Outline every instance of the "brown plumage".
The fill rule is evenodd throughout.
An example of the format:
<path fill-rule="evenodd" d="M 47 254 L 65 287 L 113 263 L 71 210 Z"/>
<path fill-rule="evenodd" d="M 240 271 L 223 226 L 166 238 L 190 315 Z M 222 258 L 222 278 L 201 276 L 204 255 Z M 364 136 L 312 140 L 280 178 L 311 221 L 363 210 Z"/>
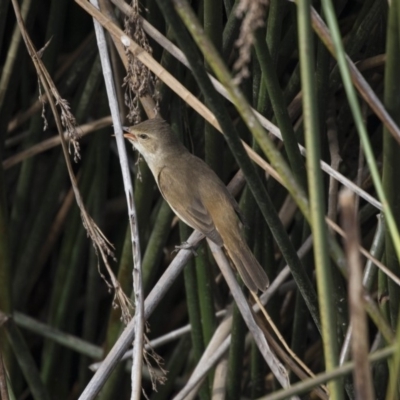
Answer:
<path fill-rule="evenodd" d="M 209 166 L 203 161 L 189 152 L 172 133 L 169 125 L 160 116 L 124 130 L 129 133 L 124 135 L 144 157 L 155 178 L 162 195 L 179 218 L 188 225 L 202 233 L 219 246 L 224 247 L 247 287 L 256 293 L 257 289 L 265 291 L 269 284 L 268 277 L 248 247 L 241 233 L 241 225 L 236 212 L 239 212 L 239 208 L 235 200 L 226 187 Z"/>

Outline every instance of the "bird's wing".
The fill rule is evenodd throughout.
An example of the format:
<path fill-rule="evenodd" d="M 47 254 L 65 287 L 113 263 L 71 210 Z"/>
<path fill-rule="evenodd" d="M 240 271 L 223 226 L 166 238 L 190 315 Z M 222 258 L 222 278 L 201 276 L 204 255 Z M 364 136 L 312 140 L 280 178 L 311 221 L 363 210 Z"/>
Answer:
<path fill-rule="evenodd" d="M 216 229 L 213 221 L 208 211 L 205 207 L 200 197 L 193 192 L 189 193 L 184 179 L 179 179 L 173 171 L 172 173 L 166 168 L 162 168 L 157 177 L 157 182 L 161 193 L 170 206 L 178 217 L 188 225 L 204 234 L 219 246 L 223 246 L 223 240 Z M 187 192 L 187 196 L 183 195 Z"/>

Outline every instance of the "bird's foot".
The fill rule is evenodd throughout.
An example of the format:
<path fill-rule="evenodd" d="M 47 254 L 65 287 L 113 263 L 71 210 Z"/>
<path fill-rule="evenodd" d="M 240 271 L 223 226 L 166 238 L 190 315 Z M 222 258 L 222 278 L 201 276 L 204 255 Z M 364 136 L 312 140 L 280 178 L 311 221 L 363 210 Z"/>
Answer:
<path fill-rule="evenodd" d="M 187 242 L 184 242 L 180 245 L 175 246 L 175 250 L 173 250 L 173 254 L 174 252 L 178 252 L 180 250 L 187 250 L 191 251 L 194 256 L 197 256 L 197 253 L 195 249 L 192 245 Z"/>

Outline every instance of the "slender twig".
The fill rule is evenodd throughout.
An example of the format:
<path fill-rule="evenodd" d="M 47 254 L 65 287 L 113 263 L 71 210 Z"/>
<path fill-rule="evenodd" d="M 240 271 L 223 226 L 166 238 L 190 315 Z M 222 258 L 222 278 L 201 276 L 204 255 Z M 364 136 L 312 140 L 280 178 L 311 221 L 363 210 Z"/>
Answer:
<path fill-rule="evenodd" d="M 103 27 L 94 19 L 93 19 L 106 88 L 113 122 L 113 126 L 116 134 L 117 145 L 128 209 L 132 245 L 133 265 L 133 280 L 135 303 L 135 313 L 134 317 L 135 325 L 135 337 L 133 347 L 132 364 L 131 385 L 132 383 L 131 400 L 140 399 L 142 391 L 142 368 L 144 337 L 144 301 L 142 281 L 141 260 L 137 218 L 132 185 L 129 169 L 128 162 L 120 117 L 120 114 L 110 62 Z M 97 0 L 90 0 L 95 7 L 99 7 Z"/>

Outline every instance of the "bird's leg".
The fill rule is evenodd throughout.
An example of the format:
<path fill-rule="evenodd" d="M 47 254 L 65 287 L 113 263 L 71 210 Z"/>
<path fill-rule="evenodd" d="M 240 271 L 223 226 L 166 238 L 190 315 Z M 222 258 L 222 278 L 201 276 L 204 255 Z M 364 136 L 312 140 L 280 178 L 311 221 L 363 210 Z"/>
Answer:
<path fill-rule="evenodd" d="M 194 246 L 185 241 L 180 245 L 175 246 L 175 248 L 172 253 L 176 252 L 180 250 L 187 250 L 191 251 L 193 255 L 197 257 L 197 253 Z"/>

